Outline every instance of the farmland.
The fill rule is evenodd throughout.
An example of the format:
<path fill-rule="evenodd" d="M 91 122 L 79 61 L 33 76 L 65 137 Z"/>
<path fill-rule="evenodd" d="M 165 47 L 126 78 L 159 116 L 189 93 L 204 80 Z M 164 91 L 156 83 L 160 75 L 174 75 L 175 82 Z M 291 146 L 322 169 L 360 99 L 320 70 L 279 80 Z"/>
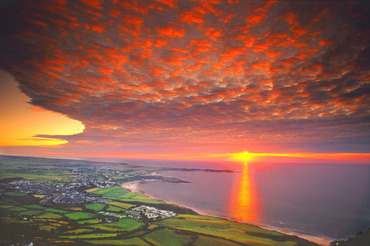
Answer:
<path fill-rule="evenodd" d="M 132 180 L 135 176 L 150 177 L 152 172 L 159 169 L 138 167 L 120 163 L 104 163 L 69 160 L 0 156 L 0 228 L 1 232 L 0 245 L 22 244 L 47 245 L 189 245 L 273 245 L 287 246 L 314 244 L 299 238 L 261 229 L 255 226 L 230 221 L 213 217 L 199 215 L 188 209 L 172 204 L 167 204 L 138 193 L 134 193 L 119 186 L 123 180 Z M 52 175 L 52 170 L 62 175 Z"/>

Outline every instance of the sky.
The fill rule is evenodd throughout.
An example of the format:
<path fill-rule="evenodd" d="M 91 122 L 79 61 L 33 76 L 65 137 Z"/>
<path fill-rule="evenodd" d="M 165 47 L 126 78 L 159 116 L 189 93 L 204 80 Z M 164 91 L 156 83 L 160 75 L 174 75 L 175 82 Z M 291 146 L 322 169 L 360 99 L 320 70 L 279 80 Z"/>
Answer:
<path fill-rule="evenodd" d="M 45 1 L 8 0 L 0 2 L 0 76 L 2 87 L 2 95 L 1 124 L 6 139 L 0 142 L 0 153 L 45 156 L 94 157 L 173 158 L 219 157 L 229 153 L 248 152 L 259 153 L 275 153 L 275 158 L 282 158 L 281 153 L 341 154 L 351 161 L 355 157 L 369 163 L 370 132 L 369 105 L 370 53 L 369 10 L 370 4 L 366 1 L 260 1 L 214 0 L 201 1 L 183 0 L 120 1 L 116 0 L 51 0 Z"/>

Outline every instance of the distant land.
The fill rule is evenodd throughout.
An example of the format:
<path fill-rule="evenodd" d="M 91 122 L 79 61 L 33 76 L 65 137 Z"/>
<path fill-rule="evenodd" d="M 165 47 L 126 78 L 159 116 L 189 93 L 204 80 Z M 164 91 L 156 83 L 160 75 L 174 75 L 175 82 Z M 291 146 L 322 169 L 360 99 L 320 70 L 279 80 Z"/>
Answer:
<path fill-rule="evenodd" d="M 0 155 L 0 245 L 7 245 L 279 245 L 283 246 L 302 245 L 318 245 L 301 238 L 267 230 L 251 225 L 214 217 L 200 215 L 190 209 L 180 206 L 153 199 L 144 195 L 130 191 L 121 187 L 122 183 L 138 180 L 159 180 L 165 182 L 187 182 L 180 179 L 160 177 L 156 172 L 166 170 L 178 170 L 170 168 L 146 167 L 130 165 L 125 163 L 114 163 L 64 159 L 57 159 L 9 156 Z M 197 169 L 181 169 L 181 171 L 222 172 L 232 172 L 229 170 Z"/>

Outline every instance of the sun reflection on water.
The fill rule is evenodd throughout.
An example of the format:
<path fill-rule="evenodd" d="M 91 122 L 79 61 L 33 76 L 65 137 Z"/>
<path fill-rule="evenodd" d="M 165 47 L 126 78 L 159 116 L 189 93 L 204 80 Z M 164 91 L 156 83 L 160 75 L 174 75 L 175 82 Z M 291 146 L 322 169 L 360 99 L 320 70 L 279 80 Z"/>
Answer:
<path fill-rule="evenodd" d="M 233 189 L 227 206 L 227 210 L 229 211 L 229 215 L 236 220 L 242 222 L 249 222 L 258 223 L 261 218 L 261 214 L 259 200 L 258 195 L 253 178 L 250 172 L 250 168 L 246 160 L 243 165 L 243 168 Z"/>

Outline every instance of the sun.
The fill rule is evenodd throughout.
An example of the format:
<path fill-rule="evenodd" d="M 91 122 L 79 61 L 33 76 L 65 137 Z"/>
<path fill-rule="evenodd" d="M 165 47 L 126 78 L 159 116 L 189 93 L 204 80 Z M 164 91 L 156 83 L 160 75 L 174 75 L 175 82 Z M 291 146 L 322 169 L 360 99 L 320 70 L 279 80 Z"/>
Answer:
<path fill-rule="evenodd" d="M 246 151 L 243 151 L 245 152 L 233 154 L 233 159 L 245 161 L 250 160 L 250 159 L 252 155 L 252 154 Z"/>

